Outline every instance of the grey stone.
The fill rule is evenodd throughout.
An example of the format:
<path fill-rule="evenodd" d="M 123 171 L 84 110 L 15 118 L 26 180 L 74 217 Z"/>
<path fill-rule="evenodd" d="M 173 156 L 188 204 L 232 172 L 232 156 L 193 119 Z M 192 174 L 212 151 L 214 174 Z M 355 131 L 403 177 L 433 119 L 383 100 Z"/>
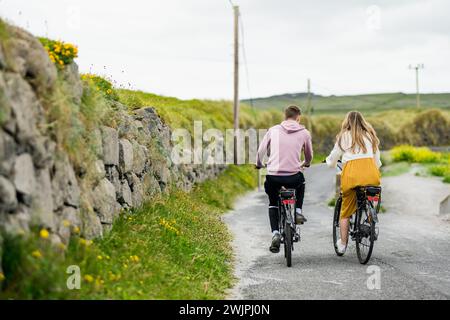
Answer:
<path fill-rule="evenodd" d="M 101 180 L 101 179 L 105 178 L 106 174 L 105 166 L 102 160 L 96 160 L 94 163 L 94 174 L 95 174 L 97 179 Z"/>
<path fill-rule="evenodd" d="M 115 219 L 120 211 L 121 207 L 116 201 L 116 191 L 113 184 L 106 178 L 101 180 L 97 187 L 94 190 L 95 197 L 94 198 L 94 208 L 98 215 L 101 223 L 112 224 L 114 219 Z"/>
<path fill-rule="evenodd" d="M 151 172 L 147 172 L 144 176 L 143 179 L 143 183 L 144 191 L 149 195 L 154 195 L 162 192 L 159 184 L 157 180 Z"/>
<path fill-rule="evenodd" d="M 81 228 L 82 226 L 81 216 L 79 210 L 72 207 L 64 207 L 62 211 L 61 216 L 59 220 L 57 232 L 61 239 L 64 244 L 68 243 L 71 235 L 71 231 L 76 227 Z"/>
<path fill-rule="evenodd" d="M 95 212 L 91 211 L 87 211 L 85 212 L 81 212 L 82 230 L 82 234 L 84 238 L 89 239 L 93 239 L 98 238 L 103 236 L 103 230 L 102 225 L 100 219 Z"/>
<path fill-rule="evenodd" d="M 52 181 L 52 188 L 54 204 L 54 209 L 61 209 L 63 205 L 67 205 L 75 207 L 79 207 L 80 203 L 80 191 L 76 177 L 73 168 L 70 163 L 67 156 L 65 155 L 58 154 L 54 164 L 53 174 Z"/>
<path fill-rule="evenodd" d="M 0 126 L 4 127 L 8 132 L 13 133 L 14 133 L 14 129 L 15 129 L 10 120 L 11 116 L 11 107 L 8 100 L 7 101 L 6 90 L 6 85 L 3 74 L 4 73 L 0 72 L 0 107 L 1 105 L 0 114 Z"/>
<path fill-rule="evenodd" d="M 133 146 L 128 139 L 120 139 L 119 146 L 119 167 L 122 174 L 128 173 L 132 171 L 134 166 Z"/>
<path fill-rule="evenodd" d="M 29 209 L 22 205 L 19 205 L 19 208 L 17 212 L 13 214 L 0 214 L 0 224 L 2 228 L 6 234 L 15 235 L 20 235 L 26 233 L 30 231 L 29 224 L 30 226 L 30 218 Z"/>
<path fill-rule="evenodd" d="M 25 142 L 32 137 L 38 134 L 36 126 L 37 111 L 40 109 L 38 100 L 29 84 L 17 74 L 12 73 L 8 73 L 4 75 L 6 86 L 6 102 L 11 109 L 12 113 L 12 121 L 10 122 L 14 129 L 13 130 L 16 134 L 17 139 L 21 142 Z"/>
<path fill-rule="evenodd" d="M 16 190 L 25 198 L 27 198 L 26 202 L 30 202 L 33 193 L 36 185 L 35 172 L 33 163 L 32 159 L 30 155 L 25 153 L 19 156 L 15 160 L 13 170 L 13 179 Z"/>
<path fill-rule="evenodd" d="M 8 26 L 9 36 L 5 44 L 8 49 L 8 57 L 9 67 L 15 72 L 20 73 L 22 77 L 26 77 L 28 81 L 35 88 L 37 92 L 42 93 L 48 92 L 53 86 L 57 78 L 57 73 L 55 65 L 50 60 L 47 52 L 43 47 L 37 38 L 20 28 L 12 26 Z"/>
<path fill-rule="evenodd" d="M 128 139 L 134 139 L 138 134 L 138 128 L 135 124 L 135 122 L 132 117 L 129 116 L 127 111 L 123 111 L 120 115 L 121 121 L 120 125 L 118 127 L 118 132 L 120 137 Z"/>
<path fill-rule="evenodd" d="M 120 175 L 116 167 L 114 166 L 106 166 L 105 169 L 106 173 L 106 177 L 113 185 L 115 189 L 117 194 L 119 193 L 121 185 Z"/>
<path fill-rule="evenodd" d="M 155 164 L 154 170 L 157 180 L 161 183 L 162 183 L 166 185 L 169 183 L 170 179 L 170 172 L 167 166 L 166 166 L 162 163 L 157 163 L 159 164 Z"/>
<path fill-rule="evenodd" d="M 142 145 L 141 145 L 135 141 L 133 141 L 133 149 L 134 153 L 133 164 L 133 172 L 138 175 L 141 175 L 145 168 L 147 160 L 147 156 L 148 152 L 146 147 Z"/>
<path fill-rule="evenodd" d="M 52 157 L 53 155 L 52 150 L 54 149 L 55 143 L 48 138 L 43 136 L 33 136 L 28 140 L 28 144 L 30 147 L 30 151 L 33 158 L 34 165 L 38 168 L 43 168 L 50 165 L 52 162 Z"/>
<path fill-rule="evenodd" d="M 143 186 L 141 181 L 133 172 L 130 177 L 131 182 L 130 187 L 131 185 L 132 197 L 133 205 L 136 207 L 140 206 L 143 202 L 144 198 L 145 195 Z"/>
<path fill-rule="evenodd" d="M 53 230 L 55 229 L 55 224 L 53 211 L 54 209 L 53 201 L 52 188 L 50 177 L 49 169 L 42 169 L 37 171 L 36 178 L 36 187 L 34 191 L 33 198 L 32 208 L 31 213 L 31 218 L 33 225 L 41 226 Z"/>
<path fill-rule="evenodd" d="M 0 174 L 4 175 L 8 177 L 12 174 L 13 165 L 15 160 L 16 146 L 14 140 L 10 135 L 2 130 L 0 130 Z"/>
<path fill-rule="evenodd" d="M 127 181 L 123 181 L 121 185 L 120 192 L 118 199 L 120 204 L 125 208 L 130 208 L 134 205 L 133 204 L 132 192 L 129 186 Z"/>
<path fill-rule="evenodd" d="M 14 185 L 8 180 L 2 176 L 0 176 L 0 214 L 1 214 L 5 212 L 12 212 L 17 209 L 18 203 L 16 196 L 16 191 Z"/>
<path fill-rule="evenodd" d="M 106 165 L 119 165 L 119 143 L 118 134 L 116 130 L 112 128 L 104 126 L 102 129 L 102 138 L 103 156 L 103 160 Z"/>

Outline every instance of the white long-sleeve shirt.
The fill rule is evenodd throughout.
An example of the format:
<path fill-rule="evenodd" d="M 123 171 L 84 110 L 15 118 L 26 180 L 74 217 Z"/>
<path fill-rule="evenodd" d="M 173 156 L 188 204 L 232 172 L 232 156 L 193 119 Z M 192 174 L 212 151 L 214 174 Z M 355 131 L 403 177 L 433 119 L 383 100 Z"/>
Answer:
<path fill-rule="evenodd" d="M 337 141 L 335 145 L 329 156 L 326 158 L 326 162 L 329 167 L 336 167 L 338 159 L 345 163 L 352 160 L 367 158 L 374 158 L 376 164 L 378 168 L 382 165 L 380 158 L 380 152 L 378 149 L 374 155 L 372 144 L 368 138 L 364 138 L 365 146 L 367 151 L 365 154 L 357 145 L 355 148 L 355 152 L 351 151 L 352 139 L 350 132 L 345 132 L 342 137 L 341 142 L 342 150 L 339 146 Z"/>

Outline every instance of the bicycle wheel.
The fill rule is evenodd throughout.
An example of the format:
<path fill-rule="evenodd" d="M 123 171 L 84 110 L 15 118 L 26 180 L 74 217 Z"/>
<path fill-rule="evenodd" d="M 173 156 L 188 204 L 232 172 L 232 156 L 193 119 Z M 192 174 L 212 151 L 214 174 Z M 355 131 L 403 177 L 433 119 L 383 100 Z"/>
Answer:
<path fill-rule="evenodd" d="M 287 267 L 291 267 L 292 263 L 292 229 L 289 223 L 287 222 L 285 222 L 285 230 L 284 245 L 285 255 L 287 266 Z"/>
<path fill-rule="evenodd" d="M 336 244 L 338 239 L 340 238 L 340 227 L 339 223 L 340 217 L 340 213 L 342 201 L 342 197 L 340 195 L 339 197 L 336 201 L 334 212 L 333 223 L 333 244 L 336 255 L 341 256 L 344 254 L 339 252 Z"/>
<path fill-rule="evenodd" d="M 356 226 L 357 230 L 356 237 L 356 250 L 359 262 L 362 264 L 366 264 L 370 259 L 373 250 L 375 239 L 375 224 L 366 205 L 362 210 L 358 210 L 356 218 Z"/>

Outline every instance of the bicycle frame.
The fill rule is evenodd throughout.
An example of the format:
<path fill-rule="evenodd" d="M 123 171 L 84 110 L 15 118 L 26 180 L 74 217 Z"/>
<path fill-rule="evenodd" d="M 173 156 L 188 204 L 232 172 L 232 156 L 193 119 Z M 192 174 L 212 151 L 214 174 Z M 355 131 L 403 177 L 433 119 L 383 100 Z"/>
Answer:
<path fill-rule="evenodd" d="M 297 226 L 295 220 L 295 205 L 296 201 L 295 198 L 289 199 L 282 199 L 280 195 L 278 202 L 279 222 L 280 233 L 284 236 L 285 232 L 284 227 L 286 222 L 290 225 L 294 233 L 295 234 L 297 230 Z"/>

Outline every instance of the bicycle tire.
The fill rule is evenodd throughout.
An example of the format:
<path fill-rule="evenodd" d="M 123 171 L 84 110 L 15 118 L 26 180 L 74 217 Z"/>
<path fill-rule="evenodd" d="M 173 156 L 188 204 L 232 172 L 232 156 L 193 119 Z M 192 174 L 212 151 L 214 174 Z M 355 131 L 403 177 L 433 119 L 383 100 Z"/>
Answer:
<path fill-rule="evenodd" d="M 285 234 L 284 243 L 285 255 L 287 267 L 291 267 L 292 265 L 292 229 L 289 223 L 287 222 L 285 222 Z"/>
<path fill-rule="evenodd" d="M 336 244 L 338 239 L 340 238 L 340 228 L 339 223 L 340 217 L 340 213 L 342 202 L 342 198 L 340 195 L 339 197 L 336 201 L 334 212 L 333 223 L 333 245 L 335 252 L 337 256 L 342 256 L 345 254 L 340 252 L 339 252 Z"/>
<path fill-rule="evenodd" d="M 364 209 L 358 210 L 356 220 L 356 225 L 358 234 L 356 238 L 356 250 L 359 262 L 364 265 L 367 264 L 371 257 L 373 250 L 375 239 L 375 223 L 369 214 L 367 207 Z M 362 225 L 370 227 L 368 234 L 369 244 L 367 251 L 367 255 L 363 255 L 363 248 L 362 239 L 361 234 L 363 231 L 361 227 Z M 367 215 L 369 221 L 365 221 L 361 222 Z"/>

